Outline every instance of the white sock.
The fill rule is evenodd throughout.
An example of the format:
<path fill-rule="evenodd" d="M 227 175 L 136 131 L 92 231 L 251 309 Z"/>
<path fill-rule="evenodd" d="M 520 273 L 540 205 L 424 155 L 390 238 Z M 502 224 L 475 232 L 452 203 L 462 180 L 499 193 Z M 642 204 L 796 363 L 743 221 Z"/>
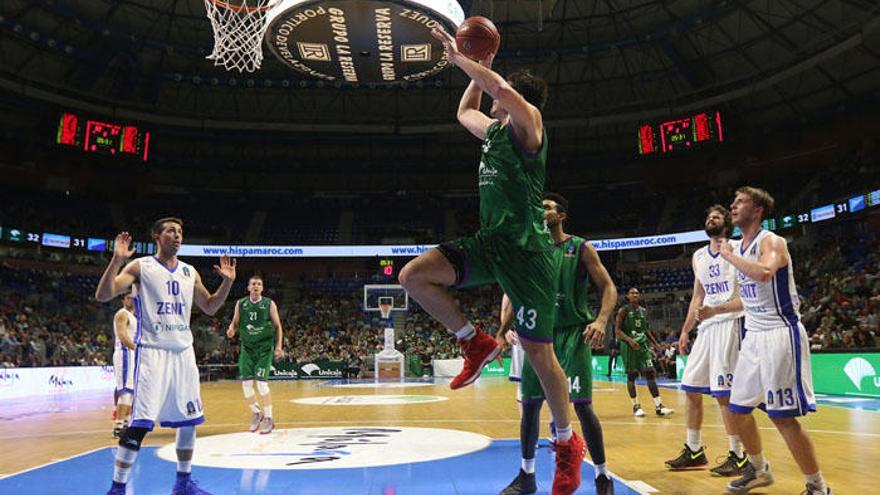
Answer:
<path fill-rule="evenodd" d="M 601 475 L 606 475 L 604 476 L 609 477 L 606 463 L 602 463 L 604 464 L 596 464 L 594 470 L 595 468 L 595 477 L 597 478 Z"/>
<path fill-rule="evenodd" d="M 557 425 L 556 431 L 557 435 L 557 440 L 561 442 L 567 442 L 572 436 L 573 431 L 570 423 L 569 425 L 563 428 Z"/>
<path fill-rule="evenodd" d="M 116 462 L 114 465 L 113 481 L 124 484 L 128 482 L 132 467 L 138 455 L 138 451 L 133 450 L 123 447 L 118 447 L 116 455 Z M 123 463 L 129 465 L 129 467 L 123 468 L 119 466 L 119 463 Z"/>
<path fill-rule="evenodd" d="M 476 335 L 476 331 L 473 325 L 469 322 L 462 327 L 462 328 L 455 332 L 455 334 L 459 341 L 468 341 Z"/>
<path fill-rule="evenodd" d="M 535 474 L 535 464 L 536 462 L 534 458 L 528 459 L 522 458 L 521 463 L 521 467 L 524 472 L 528 474 Z"/>
<path fill-rule="evenodd" d="M 633 398 L 631 397 L 630 399 L 632 403 L 634 406 L 638 404 L 638 400 L 637 398 Z"/>
<path fill-rule="evenodd" d="M 655 408 L 660 408 L 662 405 L 662 401 L 661 397 L 657 396 L 658 397 L 653 397 L 654 405 L 655 403 Z"/>
<path fill-rule="evenodd" d="M 729 435 L 729 450 L 733 452 L 739 458 L 743 458 L 743 446 L 741 441 L 738 435 Z"/>
<path fill-rule="evenodd" d="M 810 475 L 805 475 L 805 479 L 807 483 L 821 490 L 826 490 L 827 487 L 823 476 L 821 472 L 822 471 L 818 471 L 814 474 Z"/>
<path fill-rule="evenodd" d="M 177 462 L 177 472 L 182 473 L 191 473 L 192 460 L 185 461 L 179 460 Z"/>
<path fill-rule="evenodd" d="M 258 403 L 257 402 L 253 402 L 250 406 L 250 410 L 255 414 L 261 413 L 260 412 L 260 408 Z"/>
<path fill-rule="evenodd" d="M 268 405 L 263 408 L 264 416 L 267 418 L 272 418 L 272 405 Z"/>
<path fill-rule="evenodd" d="M 701 446 L 701 430 L 697 429 L 693 429 L 687 428 L 687 440 L 686 442 L 688 447 L 692 452 L 696 452 L 700 450 Z"/>
<path fill-rule="evenodd" d="M 750 454 L 750 463 L 752 464 L 756 471 L 765 471 L 767 467 L 766 461 L 763 454 Z"/>

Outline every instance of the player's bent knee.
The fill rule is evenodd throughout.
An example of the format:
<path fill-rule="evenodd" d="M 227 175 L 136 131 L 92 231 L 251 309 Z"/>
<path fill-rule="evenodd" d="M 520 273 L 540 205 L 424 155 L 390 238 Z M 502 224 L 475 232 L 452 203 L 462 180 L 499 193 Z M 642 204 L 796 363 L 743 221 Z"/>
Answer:
<path fill-rule="evenodd" d="M 144 438 L 149 430 L 142 427 L 129 427 L 124 429 L 120 435 L 119 446 L 131 450 L 138 451 L 140 448 Z"/>
<path fill-rule="evenodd" d="M 265 396 L 269 394 L 270 390 L 267 381 L 261 380 L 257 381 L 256 382 L 256 386 L 258 391 L 261 396 Z"/>

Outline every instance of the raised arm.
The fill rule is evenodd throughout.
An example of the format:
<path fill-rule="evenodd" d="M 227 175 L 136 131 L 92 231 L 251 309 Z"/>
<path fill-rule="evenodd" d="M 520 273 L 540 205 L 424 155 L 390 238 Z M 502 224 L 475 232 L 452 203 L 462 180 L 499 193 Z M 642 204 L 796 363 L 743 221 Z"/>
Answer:
<path fill-rule="evenodd" d="M 131 350 L 136 350 L 136 345 L 130 337 L 129 334 L 129 319 L 125 311 L 118 311 L 114 317 L 114 328 L 117 339 L 126 347 Z"/>
<path fill-rule="evenodd" d="M 524 147 L 530 152 L 536 152 L 541 148 L 543 139 L 543 123 L 540 111 L 515 90 L 510 85 L 504 78 L 490 69 L 466 57 L 459 52 L 454 37 L 442 29 L 435 28 L 431 33 L 442 42 L 446 50 L 449 62 L 459 67 L 472 79 L 472 83 L 488 94 L 509 114 L 517 135 L 521 140 Z"/>
<path fill-rule="evenodd" d="M 234 307 L 234 310 L 232 319 L 227 330 L 227 338 L 233 338 L 239 326 L 240 320 L 240 304 L 236 303 Z"/>
<path fill-rule="evenodd" d="M 484 139 L 487 133 L 488 127 L 495 121 L 480 110 L 481 106 L 482 89 L 472 80 L 467 87 L 461 98 L 457 114 L 458 121 L 470 132 L 479 139 Z M 483 67 L 490 68 L 494 58 L 494 54 L 484 61 L 479 62 Z"/>
<path fill-rule="evenodd" d="M 602 295 L 600 309 L 596 319 L 586 327 L 583 334 L 586 341 L 590 342 L 595 349 L 604 345 L 604 339 L 608 320 L 616 304 L 618 292 L 607 270 L 602 263 L 594 246 L 587 242 L 582 250 L 580 262 L 585 267 L 593 282 Z"/>
<path fill-rule="evenodd" d="M 276 360 L 281 358 L 283 351 L 283 333 L 282 326 L 277 305 L 273 300 L 270 306 L 270 318 L 276 330 L 276 343 L 274 356 Z"/>
<path fill-rule="evenodd" d="M 722 257 L 733 265 L 743 274 L 754 281 L 765 282 L 770 281 L 777 271 L 789 263 L 789 255 L 785 239 L 776 235 L 767 235 L 760 241 L 761 255 L 758 261 L 750 261 L 734 253 L 732 246 L 725 239 L 720 246 L 720 252 Z"/>
<path fill-rule="evenodd" d="M 213 266 L 213 271 L 222 277 L 222 283 L 215 293 L 211 294 L 206 288 L 203 283 L 200 274 L 196 273 L 196 277 L 194 291 L 194 302 L 202 311 L 208 315 L 214 315 L 224 303 L 229 293 L 236 276 L 236 259 L 231 259 L 227 256 L 220 257 L 220 265 Z"/>
<path fill-rule="evenodd" d="M 140 271 L 139 263 L 135 261 L 125 266 L 126 261 L 136 252 L 130 247 L 132 238 L 128 232 L 122 232 L 116 236 L 113 255 L 96 288 L 95 297 L 99 302 L 107 302 L 126 291 L 137 281 Z"/>

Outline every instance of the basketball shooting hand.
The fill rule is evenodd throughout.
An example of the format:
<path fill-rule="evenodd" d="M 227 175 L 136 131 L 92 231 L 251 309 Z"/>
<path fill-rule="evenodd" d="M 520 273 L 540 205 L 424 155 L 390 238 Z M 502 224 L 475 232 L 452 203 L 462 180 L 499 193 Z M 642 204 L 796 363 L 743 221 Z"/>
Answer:
<path fill-rule="evenodd" d="M 593 349 L 598 349 L 603 347 L 605 334 L 605 322 L 600 322 L 597 320 L 587 325 L 582 333 L 584 338 L 585 343 L 590 344 Z"/>
<path fill-rule="evenodd" d="M 225 280 L 234 281 L 236 277 L 236 259 L 228 256 L 222 256 L 220 259 L 220 265 L 214 265 L 213 268 L 214 273 L 218 274 Z"/>
<path fill-rule="evenodd" d="M 113 257 L 122 260 L 126 260 L 132 256 L 135 252 L 135 249 L 131 248 L 132 238 L 128 232 L 120 232 L 115 239 Z"/>
<path fill-rule="evenodd" d="M 457 65 L 458 61 L 461 60 L 462 56 L 457 46 L 455 38 L 443 29 L 439 28 L 433 28 L 431 32 L 432 35 L 443 44 L 444 48 L 447 53 L 447 58 L 450 63 Z"/>
<path fill-rule="evenodd" d="M 495 53 L 492 53 L 489 55 L 483 60 L 477 61 L 480 65 L 489 69 L 491 69 L 495 57 Z"/>

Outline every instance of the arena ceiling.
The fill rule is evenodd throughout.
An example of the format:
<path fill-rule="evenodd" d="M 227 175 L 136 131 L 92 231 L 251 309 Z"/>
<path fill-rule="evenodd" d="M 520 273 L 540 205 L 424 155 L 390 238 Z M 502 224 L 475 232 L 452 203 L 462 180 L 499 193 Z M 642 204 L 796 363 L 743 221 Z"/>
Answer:
<path fill-rule="evenodd" d="M 764 129 L 784 121 L 805 123 L 821 112 L 847 110 L 880 97 L 880 3 L 873 0 L 463 0 L 465 14 L 490 16 L 499 27 L 503 43 L 495 65 L 501 73 L 526 66 L 549 80 L 551 96 L 544 115 L 561 147 L 578 152 L 633 147 L 637 123 L 697 110 L 720 108 L 738 119 L 743 128 Z M 227 73 L 204 58 L 212 49 L 213 39 L 203 0 L 3 0 L 0 11 L 0 93 L 6 101 L 24 96 L 67 107 L 185 128 L 353 135 L 445 135 L 447 145 L 460 130 L 454 123 L 454 111 L 467 79 L 455 68 L 423 82 L 390 89 L 321 84 L 302 78 L 268 54 L 261 70 L 254 74 Z"/>

